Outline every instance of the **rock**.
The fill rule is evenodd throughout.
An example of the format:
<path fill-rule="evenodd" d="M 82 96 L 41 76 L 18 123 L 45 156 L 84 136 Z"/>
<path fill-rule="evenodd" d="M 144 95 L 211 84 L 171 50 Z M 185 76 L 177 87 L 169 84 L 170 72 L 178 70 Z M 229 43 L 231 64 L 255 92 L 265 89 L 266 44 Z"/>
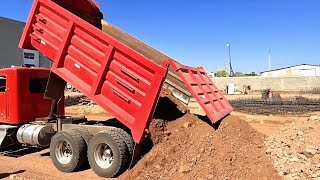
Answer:
<path fill-rule="evenodd" d="M 317 174 L 312 174 L 311 177 L 313 178 L 317 178 L 318 177 Z"/>
<path fill-rule="evenodd" d="M 278 158 L 279 158 L 283 157 L 283 153 L 279 151 L 276 153 L 276 154 Z"/>
<path fill-rule="evenodd" d="M 290 167 L 285 167 L 287 168 L 283 169 L 283 174 L 286 175 L 290 174 Z"/>
<path fill-rule="evenodd" d="M 320 120 L 320 117 L 316 115 L 313 115 L 308 118 L 313 121 L 318 120 Z"/>
<path fill-rule="evenodd" d="M 298 154 L 298 157 L 303 160 L 307 160 L 308 158 L 303 154 Z"/>
<path fill-rule="evenodd" d="M 169 138 L 168 137 L 164 137 L 162 141 L 165 142 L 169 140 Z"/>
<path fill-rule="evenodd" d="M 158 164 L 154 167 L 158 170 L 162 169 L 160 165 Z"/>
<path fill-rule="evenodd" d="M 207 176 L 207 179 L 213 179 L 214 177 L 215 176 L 211 174 Z"/>
<path fill-rule="evenodd" d="M 311 158 L 317 153 L 317 149 L 313 146 L 310 146 L 306 147 L 306 148 L 303 152 L 303 153 L 306 157 Z"/>
<path fill-rule="evenodd" d="M 294 156 L 295 157 L 290 158 L 289 161 L 292 162 L 298 162 L 300 160 L 298 158 Z"/>
<path fill-rule="evenodd" d="M 293 152 L 294 151 L 291 150 L 287 151 L 287 155 L 289 155 L 289 156 L 293 154 Z"/>
<path fill-rule="evenodd" d="M 297 134 L 298 136 L 302 136 L 303 135 L 303 131 L 298 131 Z"/>
<path fill-rule="evenodd" d="M 180 165 L 179 172 L 180 173 L 187 173 L 191 171 L 191 170 L 190 166 L 186 165 L 182 165 L 181 167 Z"/>
<path fill-rule="evenodd" d="M 284 176 L 284 172 L 283 171 L 279 171 L 278 174 L 280 176 Z"/>
<path fill-rule="evenodd" d="M 189 128 L 191 125 L 191 123 L 189 122 L 187 122 L 183 124 L 184 129 L 185 128 Z"/>
<path fill-rule="evenodd" d="M 17 176 L 14 174 L 13 174 L 9 176 L 9 179 L 17 179 Z"/>
<path fill-rule="evenodd" d="M 170 136 L 171 135 L 171 131 L 164 131 L 164 133 L 163 131 L 164 135 Z"/>
<path fill-rule="evenodd" d="M 267 148 L 265 152 L 267 153 L 265 154 L 271 154 L 272 150 L 271 148 Z"/>

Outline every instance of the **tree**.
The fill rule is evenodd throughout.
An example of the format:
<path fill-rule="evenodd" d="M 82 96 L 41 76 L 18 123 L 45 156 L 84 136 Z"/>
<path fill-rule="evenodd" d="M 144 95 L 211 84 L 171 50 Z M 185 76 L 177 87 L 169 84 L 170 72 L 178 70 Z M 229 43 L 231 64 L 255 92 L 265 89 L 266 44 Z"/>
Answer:
<path fill-rule="evenodd" d="M 235 75 L 237 77 L 246 76 L 241 72 L 236 72 Z"/>
<path fill-rule="evenodd" d="M 218 71 L 215 73 L 215 77 L 228 77 L 228 72 L 225 70 L 219 70 L 221 71 Z"/>

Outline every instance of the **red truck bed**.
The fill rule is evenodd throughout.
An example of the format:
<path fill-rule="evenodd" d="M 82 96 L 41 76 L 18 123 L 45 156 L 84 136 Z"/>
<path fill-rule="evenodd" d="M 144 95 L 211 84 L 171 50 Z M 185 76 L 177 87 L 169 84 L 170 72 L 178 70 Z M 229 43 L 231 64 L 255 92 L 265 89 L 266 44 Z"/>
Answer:
<path fill-rule="evenodd" d="M 124 124 L 131 130 L 134 141 L 138 143 L 142 141 L 145 136 L 159 98 L 159 94 L 167 75 L 169 64 L 172 67 L 189 91 L 197 100 L 208 116 L 211 121 L 215 122 L 227 115 L 233 110 L 229 103 L 221 94 L 202 68 L 193 68 L 182 65 L 175 61 L 170 59 L 163 59 L 161 63 L 157 63 L 120 41 L 83 20 L 75 15 L 49 0 L 35 0 L 27 23 L 20 42 L 19 47 L 27 49 L 37 49 L 53 61 L 53 66 L 51 70 L 72 85 L 107 111 Z"/>

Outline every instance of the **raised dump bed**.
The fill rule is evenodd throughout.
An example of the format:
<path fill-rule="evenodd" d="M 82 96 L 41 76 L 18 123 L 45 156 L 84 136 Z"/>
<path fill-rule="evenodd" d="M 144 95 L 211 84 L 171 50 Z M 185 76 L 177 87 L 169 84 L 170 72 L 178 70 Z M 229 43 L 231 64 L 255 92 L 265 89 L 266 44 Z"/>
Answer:
<path fill-rule="evenodd" d="M 182 65 L 136 39 L 115 27 L 103 21 L 103 31 L 90 24 L 57 4 L 49 0 L 35 0 L 31 12 L 20 42 L 19 47 L 27 49 L 37 49 L 53 61 L 52 71 L 94 101 L 120 121 L 130 129 L 135 142 L 139 143 L 147 136 L 149 124 L 152 118 L 159 96 L 160 91 L 165 82 L 172 90 L 182 93 L 176 97 L 181 97 L 186 104 L 192 95 L 201 106 L 213 124 L 228 114 L 233 110 L 229 103 L 222 95 L 205 72 L 203 68 L 194 68 Z"/>

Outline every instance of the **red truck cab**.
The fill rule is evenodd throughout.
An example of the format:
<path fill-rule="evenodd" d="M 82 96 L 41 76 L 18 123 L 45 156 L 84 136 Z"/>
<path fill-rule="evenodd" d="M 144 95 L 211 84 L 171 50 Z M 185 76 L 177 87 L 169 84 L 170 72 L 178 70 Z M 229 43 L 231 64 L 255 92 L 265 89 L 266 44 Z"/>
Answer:
<path fill-rule="evenodd" d="M 41 68 L 34 68 L 17 67 L 11 68 L 0 69 L 0 123 L 14 125 L 27 123 L 35 120 L 35 118 L 46 117 L 49 115 L 51 106 L 51 100 L 47 99 L 44 99 L 44 94 L 46 87 L 50 71 L 49 69 Z M 62 103 L 59 103 L 58 110 L 58 115 L 64 115 L 64 102 L 62 99 Z"/>

